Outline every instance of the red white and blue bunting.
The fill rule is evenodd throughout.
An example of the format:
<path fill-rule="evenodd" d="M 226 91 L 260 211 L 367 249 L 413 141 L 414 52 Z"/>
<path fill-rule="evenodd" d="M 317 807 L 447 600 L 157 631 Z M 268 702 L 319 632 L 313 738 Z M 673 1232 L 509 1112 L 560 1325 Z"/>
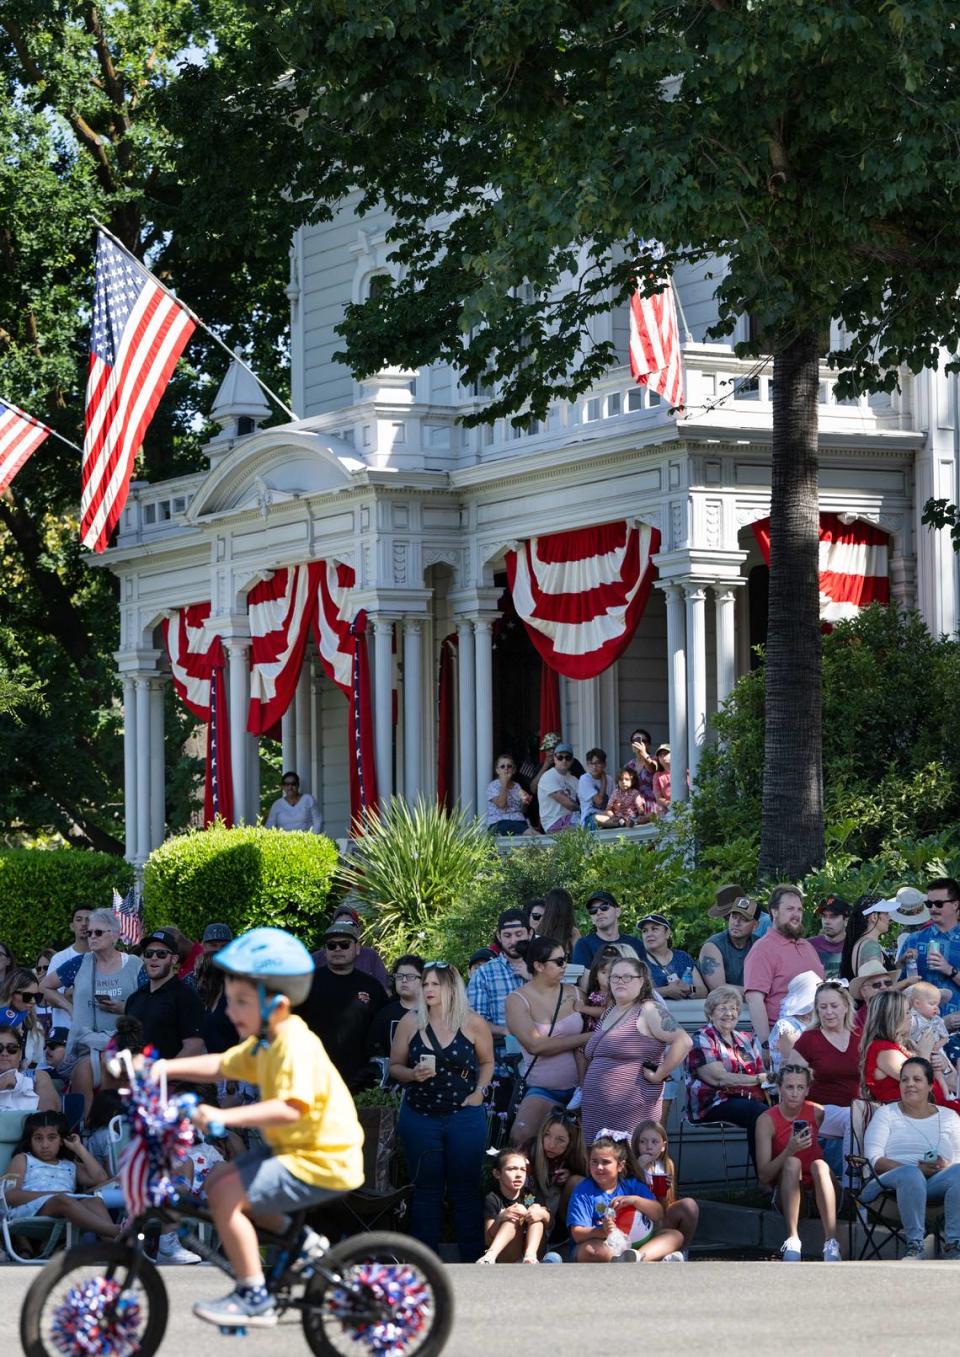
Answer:
<path fill-rule="evenodd" d="M 835 513 L 821 513 L 819 517 L 819 578 L 821 622 L 826 626 L 855 617 L 872 603 L 887 605 L 890 599 L 888 566 L 889 548 L 888 533 L 861 519 L 849 520 Z M 766 518 L 752 524 L 753 531 L 766 565 L 770 563 L 770 519 Z"/>

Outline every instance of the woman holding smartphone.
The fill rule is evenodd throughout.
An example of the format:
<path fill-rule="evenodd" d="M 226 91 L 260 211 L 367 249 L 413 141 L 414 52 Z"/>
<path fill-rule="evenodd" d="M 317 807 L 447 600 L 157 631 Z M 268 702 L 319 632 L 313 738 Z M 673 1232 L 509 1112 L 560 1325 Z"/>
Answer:
<path fill-rule="evenodd" d="M 414 1188 L 411 1212 L 411 1233 L 435 1251 L 439 1250 L 444 1189 L 450 1199 L 461 1262 L 474 1262 L 484 1250 L 483 1208 L 480 1181 L 487 1136 L 487 1117 L 483 1102 L 485 1089 L 492 1078 L 494 1066 L 492 1031 L 486 1021 L 468 1007 L 465 989 L 456 968 L 439 960 L 423 967 L 419 1006 L 399 1022 L 390 1051 L 390 1076 L 405 1088 L 397 1126 Z"/>
<path fill-rule="evenodd" d="M 784 1262 L 801 1262 L 801 1242 L 798 1235 L 799 1214 L 803 1190 L 812 1187 L 824 1232 L 823 1262 L 842 1261 L 836 1234 L 836 1196 L 833 1179 L 819 1142 L 819 1128 L 824 1114 L 822 1106 L 809 1101 L 811 1071 L 807 1065 L 785 1064 L 779 1074 L 780 1103 L 764 1112 L 757 1121 L 755 1133 L 758 1178 L 760 1182 L 777 1189 L 780 1209 L 787 1225 L 788 1235 L 780 1251 Z"/>

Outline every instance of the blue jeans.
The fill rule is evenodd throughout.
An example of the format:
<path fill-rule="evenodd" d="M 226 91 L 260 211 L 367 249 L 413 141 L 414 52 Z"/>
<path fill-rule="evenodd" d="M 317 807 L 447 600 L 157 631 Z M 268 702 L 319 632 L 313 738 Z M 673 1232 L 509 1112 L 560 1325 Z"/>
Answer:
<path fill-rule="evenodd" d="M 895 1189 L 898 1208 L 908 1243 L 922 1243 L 926 1235 L 925 1212 L 926 1204 L 945 1203 L 945 1236 L 949 1243 L 960 1243 L 960 1162 L 949 1166 L 928 1178 L 923 1175 L 918 1167 L 903 1165 L 883 1173 L 865 1187 L 861 1200 L 868 1202 L 880 1195 L 880 1186 Z"/>
<path fill-rule="evenodd" d="M 414 1188 L 411 1212 L 411 1233 L 435 1251 L 439 1251 L 444 1187 L 450 1200 L 461 1261 L 474 1262 L 484 1250 L 481 1184 L 481 1172 L 487 1139 L 487 1117 L 484 1107 L 465 1107 L 446 1115 L 426 1115 L 410 1110 L 405 1099 L 400 1109 L 398 1128 Z"/>

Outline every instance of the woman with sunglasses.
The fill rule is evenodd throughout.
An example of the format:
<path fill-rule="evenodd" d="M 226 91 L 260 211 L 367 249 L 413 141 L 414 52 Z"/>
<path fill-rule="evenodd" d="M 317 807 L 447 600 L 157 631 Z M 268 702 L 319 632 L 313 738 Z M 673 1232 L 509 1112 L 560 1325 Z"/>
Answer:
<path fill-rule="evenodd" d="M 574 986 L 561 984 L 567 960 L 562 944 L 549 937 L 537 936 L 525 944 L 525 960 L 532 979 L 506 997 L 506 1022 L 508 1030 L 520 1043 L 524 1054 L 522 1069 L 525 1083 L 524 1095 L 517 1110 L 511 1133 L 511 1144 L 520 1147 L 535 1136 L 552 1107 L 569 1107 L 582 1082 L 585 1064 L 580 1053 L 591 1035 L 583 1030 L 583 1019 L 577 1008 L 578 994 Z"/>
<path fill-rule="evenodd" d="M 102 1051 L 111 1039 L 129 996 L 137 990 L 142 967 L 139 957 L 118 951 L 119 925 L 116 915 L 109 908 L 91 911 L 88 927 L 89 952 L 65 962 L 58 971 L 48 973 L 39 986 L 43 994 L 55 995 L 60 988 L 73 988 L 73 1015 L 65 1067 L 71 1071 L 81 1057 Z M 79 1091 L 92 1098 L 93 1084 L 88 1085 L 86 1073 L 78 1070 L 74 1080 L 84 1085 Z"/>
<path fill-rule="evenodd" d="M 404 1088 L 398 1128 L 414 1190 L 411 1211 L 411 1234 L 438 1252 L 445 1190 L 451 1206 L 461 1262 L 474 1262 L 484 1250 L 483 1207 L 480 1182 L 487 1137 L 487 1114 L 482 1102 L 494 1068 L 492 1033 L 486 1021 L 468 1007 L 466 993 L 457 969 L 445 962 L 434 961 L 424 965 L 418 1010 L 403 1018 L 396 1029 L 390 1053 L 390 1076 Z"/>
<path fill-rule="evenodd" d="M 323 828 L 323 816 L 312 796 L 300 791 L 300 780 L 297 773 L 291 770 L 282 774 L 282 795 L 271 805 L 265 824 L 265 828 L 291 832 L 295 831 L 321 833 Z"/>
<path fill-rule="evenodd" d="M 37 1014 L 37 1008 L 40 992 L 36 974 L 27 968 L 17 967 L 9 972 L 0 991 L 0 1021 L 11 1027 L 20 1029 L 23 1041 L 25 1063 L 29 1066 L 40 1065 L 44 1059 L 45 1030 Z"/>
<path fill-rule="evenodd" d="M 60 1097 L 48 1073 L 42 1070 L 31 1070 L 24 1068 L 22 1034 L 20 1028 L 0 1023 L 0 1111 L 35 1112 L 60 1110 Z"/>

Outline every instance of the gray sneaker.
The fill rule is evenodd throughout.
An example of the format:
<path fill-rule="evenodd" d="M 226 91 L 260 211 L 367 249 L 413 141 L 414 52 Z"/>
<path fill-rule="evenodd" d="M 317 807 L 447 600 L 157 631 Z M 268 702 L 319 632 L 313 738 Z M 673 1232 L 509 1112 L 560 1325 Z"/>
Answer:
<path fill-rule="evenodd" d="M 945 1261 L 960 1261 L 960 1241 L 951 1240 L 946 1243 L 940 1255 L 941 1259 Z"/>
<path fill-rule="evenodd" d="M 193 1307 L 194 1314 L 199 1318 L 223 1328 L 263 1328 L 276 1326 L 278 1320 L 278 1313 L 272 1296 L 268 1295 L 264 1301 L 258 1305 L 247 1300 L 237 1289 L 220 1300 L 196 1302 Z"/>
<path fill-rule="evenodd" d="M 925 1260 L 925 1251 L 923 1241 L 919 1242 L 908 1242 L 905 1253 L 900 1261 L 908 1261 L 913 1262 Z"/>

